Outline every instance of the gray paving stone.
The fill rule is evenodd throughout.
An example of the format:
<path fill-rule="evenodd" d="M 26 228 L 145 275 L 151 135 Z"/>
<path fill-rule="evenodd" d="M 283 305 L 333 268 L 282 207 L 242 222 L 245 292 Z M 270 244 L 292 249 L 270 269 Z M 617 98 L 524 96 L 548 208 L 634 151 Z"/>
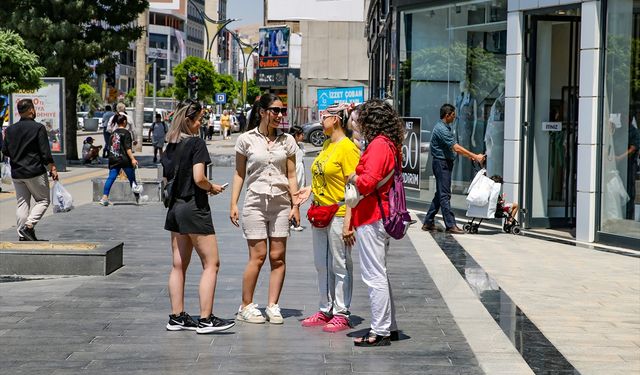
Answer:
<path fill-rule="evenodd" d="M 54 240 L 87 239 L 124 241 L 124 267 L 105 277 L 78 277 L 0 284 L 0 359 L 0 367 L 8 373 L 25 373 L 19 350 L 32 346 L 39 359 L 32 366 L 33 374 L 48 369 L 47 374 L 100 374 L 116 372 L 130 374 L 232 374 L 236 373 L 287 374 L 338 374 L 356 372 L 446 374 L 482 374 L 475 358 L 409 240 L 393 242 L 388 265 L 398 311 L 398 322 L 404 339 L 382 348 L 355 348 L 352 343 L 352 332 L 362 332 L 368 328 L 370 319 L 367 290 L 360 278 L 357 251 L 353 253 L 354 267 L 353 330 L 334 334 L 323 333 L 319 328 L 300 328 L 300 320 L 317 310 L 317 286 L 310 243 L 311 229 L 291 235 L 288 245 L 286 279 L 281 300 L 285 322 L 283 326 L 239 324 L 224 334 L 198 335 L 192 332 L 167 332 L 164 327 L 169 311 L 167 283 L 171 260 L 168 233 L 163 230 L 165 210 L 159 203 L 137 206 L 80 206 L 67 214 L 47 216 L 38 227 L 38 236 Z M 217 234 L 221 263 L 214 307 L 217 316 L 232 318 L 240 302 L 242 273 L 247 259 L 247 248 L 240 231 L 230 224 L 228 218 L 228 194 L 210 199 Z M 198 284 L 200 272 L 198 257 L 194 254 L 186 280 L 185 309 L 196 316 L 198 309 Z M 268 265 L 264 266 L 256 288 L 255 301 L 264 309 L 268 283 Z M 231 181 L 232 168 L 216 168 L 214 180 Z M 0 232 L 3 236 L 13 235 L 12 230 Z"/>

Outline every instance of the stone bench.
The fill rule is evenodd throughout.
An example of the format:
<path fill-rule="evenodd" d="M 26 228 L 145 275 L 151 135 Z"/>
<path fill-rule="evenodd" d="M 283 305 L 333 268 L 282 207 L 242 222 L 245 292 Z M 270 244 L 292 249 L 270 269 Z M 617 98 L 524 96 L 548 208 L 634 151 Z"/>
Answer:
<path fill-rule="evenodd" d="M 6 275 L 108 275 L 123 266 L 123 242 L 115 242 L 94 243 L 88 242 L 65 242 L 25 241 L 23 242 L 0 242 L 0 274 Z"/>
<path fill-rule="evenodd" d="M 122 180 L 118 178 L 112 186 L 109 196 L 109 200 L 113 203 L 135 203 L 135 198 L 128 180 Z M 146 202 L 161 202 L 161 181 L 150 179 L 143 179 L 139 181 L 143 186 L 143 191 L 142 196 L 147 196 Z M 92 179 L 93 187 L 93 201 L 96 202 L 100 200 L 103 194 L 106 178 L 97 178 Z"/>

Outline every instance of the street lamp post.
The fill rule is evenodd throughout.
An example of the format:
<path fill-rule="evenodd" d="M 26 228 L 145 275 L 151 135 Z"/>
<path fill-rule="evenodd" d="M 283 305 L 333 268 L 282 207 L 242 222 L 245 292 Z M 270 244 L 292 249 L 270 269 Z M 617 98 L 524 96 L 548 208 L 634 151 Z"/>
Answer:
<path fill-rule="evenodd" d="M 252 55 L 257 49 L 259 45 L 257 42 L 255 45 L 248 44 L 242 41 L 235 32 L 229 30 L 229 32 L 236 41 L 240 47 L 240 50 L 242 54 L 243 64 L 242 85 L 242 95 L 243 111 L 246 105 L 246 93 L 248 81 L 247 78 L 247 70 L 248 62 Z M 251 47 L 251 49 L 248 54 L 247 57 L 243 48 L 248 48 Z"/>
<path fill-rule="evenodd" d="M 220 34 L 222 30 L 224 30 L 229 23 L 240 20 L 239 19 L 235 19 L 215 20 L 206 15 L 193 0 L 189 0 L 189 2 L 195 9 L 199 15 L 203 23 L 210 22 L 214 24 L 219 25 L 217 31 L 209 41 L 209 32 L 205 26 L 206 32 L 205 34 L 207 39 L 207 50 L 205 54 L 205 59 L 210 61 L 211 55 L 211 49 L 216 39 Z"/>

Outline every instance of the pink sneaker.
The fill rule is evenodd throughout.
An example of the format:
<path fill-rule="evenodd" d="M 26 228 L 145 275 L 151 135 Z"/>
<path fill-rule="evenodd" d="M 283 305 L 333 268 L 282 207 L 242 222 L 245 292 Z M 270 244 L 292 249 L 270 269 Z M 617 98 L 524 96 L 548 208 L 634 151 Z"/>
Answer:
<path fill-rule="evenodd" d="M 344 330 L 351 328 L 349 320 L 347 317 L 340 315 L 336 315 L 323 327 L 323 331 L 332 333 Z"/>
<path fill-rule="evenodd" d="M 313 315 L 306 318 L 302 321 L 302 326 L 305 327 L 319 326 L 327 324 L 331 319 L 331 317 L 326 315 L 326 314 L 321 311 L 318 311 Z"/>

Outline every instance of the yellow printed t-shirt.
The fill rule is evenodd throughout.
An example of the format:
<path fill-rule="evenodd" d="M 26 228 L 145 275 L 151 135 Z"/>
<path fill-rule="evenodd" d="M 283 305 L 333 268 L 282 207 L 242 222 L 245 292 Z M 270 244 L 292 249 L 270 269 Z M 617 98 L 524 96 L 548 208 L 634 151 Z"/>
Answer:
<path fill-rule="evenodd" d="M 346 137 L 336 143 L 326 140 L 322 150 L 316 158 L 311 166 L 313 199 L 320 205 L 330 205 L 344 200 L 345 185 L 347 179 L 350 174 L 354 173 L 360 158 L 360 152 L 357 146 L 348 138 Z M 335 215 L 342 217 L 345 215 L 346 208 L 343 204 Z"/>

